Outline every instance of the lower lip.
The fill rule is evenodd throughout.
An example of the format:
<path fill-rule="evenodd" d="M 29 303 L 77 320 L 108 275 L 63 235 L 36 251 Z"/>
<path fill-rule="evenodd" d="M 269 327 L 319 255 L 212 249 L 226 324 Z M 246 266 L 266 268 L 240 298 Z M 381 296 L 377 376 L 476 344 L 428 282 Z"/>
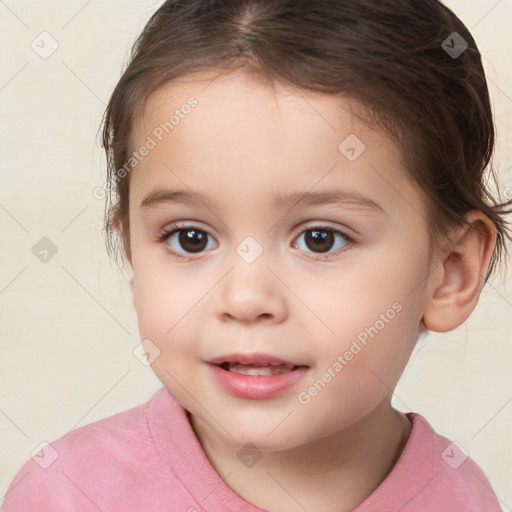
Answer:
<path fill-rule="evenodd" d="M 255 400 L 260 400 L 272 398 L 297 383 L 304 376 L 308 369 L 307 367 L 299 367 L 294 370 L 276 375 L 266 376 L 256 375 L 244 375 L 228 371 L 217 365 L 210 364 L 217 382 L 229 393 L 237 397 Z"/>

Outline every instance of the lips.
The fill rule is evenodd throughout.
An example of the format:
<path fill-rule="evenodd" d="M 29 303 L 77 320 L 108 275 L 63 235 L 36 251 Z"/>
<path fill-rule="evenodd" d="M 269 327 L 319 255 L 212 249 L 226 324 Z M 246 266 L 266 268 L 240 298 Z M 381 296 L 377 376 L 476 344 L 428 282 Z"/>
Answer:
<path fill-rule="evenodd" d="M 244 355 L 238 353 L 209 360 L 209 367 L 216 382 L 223 390 L 237 398 L 255 400 L 263 400 L 275 398 L 298 384 L 310 370 L 308 365 L 296 365 L 277 357 L 260 354 Z M 239 360 L 246 361 L 240 364 Z M 225 361 L 229 358 L 233 361 Z"/>

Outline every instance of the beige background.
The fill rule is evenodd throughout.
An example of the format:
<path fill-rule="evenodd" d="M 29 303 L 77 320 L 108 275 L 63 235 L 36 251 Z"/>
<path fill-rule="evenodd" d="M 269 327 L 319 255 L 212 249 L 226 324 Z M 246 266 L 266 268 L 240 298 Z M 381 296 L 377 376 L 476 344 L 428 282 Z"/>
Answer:
<path fill-rule="evenodd" d="M 104 182 L 105 164 L 97 133 L 106 102 L 118 78 L 132 42 L 161 1 L 96 0 L 36 1 L 0 0 L 1 65 L 0 78 L 1 137 L 0 212 L 0 331 L 1 335 L 0 412 L 0 499 L 16 472 L 39 443 L 56 439 L 71 429 L 135 406 L 148 399 L 161 385 L 152 372 L 135 358 L 132 351 L 139 342 L 137 324 L 127 283 L 107 257 L 102 236 L 103 202 L 94 198 L 92 190 Z M 507 277 L 499 277 L 485 287 L 478 308 L 465 324 L 449 334 L 433 334 L 416 349 L 395 394 L 394 405 L 402 411 L 415 411 L 424 415 L 438 432 L 459 443 L 484 470 L 506 510 L 512 511 L 512 373 L 509 366 L 512 359 L 512 264 Z M 512 30 L 512 0 L 450 0 L 446 2 L 472 30 L 483 55 L 498 127 L 498 149 L 502 185 L 512 198 Z M 48 31 L 60 46 L 51 56 L 43 60 L 30 46 L 42 31 Z M 32 253 L 32 248 L 42 237 L 48 237 L 59 251 L 44 264 Z"/>

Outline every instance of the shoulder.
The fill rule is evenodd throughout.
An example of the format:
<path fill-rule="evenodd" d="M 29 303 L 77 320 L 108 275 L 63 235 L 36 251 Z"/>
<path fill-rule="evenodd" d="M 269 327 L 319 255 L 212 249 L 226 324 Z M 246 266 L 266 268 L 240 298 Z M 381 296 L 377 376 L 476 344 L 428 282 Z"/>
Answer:
<path fill-rule="evenodd" d="M 158 392 L 149 401 L 133 408 L 73 430 L 58 439 L 43 445 L 20 469 L 11 483 L 6 494 L 2 510 L 6 512 L 56 510 L 97 510 L 93 504 L 92 493 L 100 496 L 113 487 L 123 487 L 139 478 L 141 470 L 162 471 L 161 467 L 153 468 L 161 464 L 157 454 L 147 420 L 147 411 Z"/>
<path fill-rule="evenodd" d="M 130 409 L 88 424 L 69 432 L 60 438 L 50 443 L 48 447 L 50 452 L 54 451 L 58 457 L 55 461 L 59 468 L 64 469 L 66 465 L 73 464 L 78 460 L 85 461 L 92 465 L 101 465 L 107 462 L 112 463 L 122 455 L 126 453 L 125 448 L 130 447 L 130 454 L 145 448 L 151 445 L 151 439 L 147 423 L 147 410 L 149 401 Z"/>
<path fill-rule="evenodd" d="M 422 415 L 410 412 L 406 414 L 413 426 L 405 447 L 396 464 L 383 482 L 354 512 L 389 512 L 394 509 L 403 512 L 502 512 L 498 500 L 485 474 L 460 445 L 437 433 Z"/>
<path fill-rule="evenodd" d="M 411 444 L 412 451 L 409 460 L 408 470 L 423 476 L 423 480 L 419 483 L 424 487 L 416 496 L 417 509 L 424 510 L 445 510 L 449 511 L 464 510 L 492 512 L 500 512 L 501 508 L 490 483 L 482 470 L 461 445 L 436 432 L 427 420 L 421 415 L 417 413 L 408 413 L 407 415 L 413 425 Z"/>

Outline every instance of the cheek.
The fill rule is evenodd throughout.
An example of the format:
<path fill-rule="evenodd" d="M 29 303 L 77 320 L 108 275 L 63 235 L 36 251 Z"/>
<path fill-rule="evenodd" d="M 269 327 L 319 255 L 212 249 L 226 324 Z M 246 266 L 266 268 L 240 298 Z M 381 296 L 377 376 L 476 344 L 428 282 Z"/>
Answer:
<path fill-rule="evenodd" d="M 212 286 L 197 279 L 191 279 L 186 273 L 178 271 L 175 264 L 171 272 L 171 267 L 152 264 L 143 265 L 140 259 L 134 265 L 134 280 L 133 295 L 141 339 L 149 339 L 159 349 L 159 356 L 152 365 L 153 370 L 160 378 L 167 379 L 165 369 L 176 375 L 198 360 L 198 340 L 201 340 L 204 323 L 204 305 L 201 300 Z"/>
<path fill-rule="evenodd" d="M 323 285 L 308 289 L 308 303 L 330 329 L 334 336 L 343 333 L 344 336 L 355 337 L 360 332 L 376 324 L 379 330 L 388 330 L 389 325 L 404 327 L 407 323 L 407 318 L 417 317 L 421 306 L 422 283 L 428 271 L 427 263 L 420 253 L 416 254 L 411 252 L 394 250 L 390 247 L 383 247 L 379 252 L 373 251 L 358 255 L 357 259 L 348 263 L 346 268 L 342 269 L 323 281 Z"/>
<path fill-rule="evenodd" d="M 177 306 L 180 302 L 177 289 L 170 284 L 165 277 L 158 272 L 158 267 L 150 264 L 144 265 L 137 253 L 133 265 L 134 281 L 133 288 L 134 306 L 136 311 L 141 339 L 150 339 L 163 352 L 168 340 L 172 339 L 179 319 L 178 315 Z"/>
<path fill-rule="evenodd" d="M 332 343 L 319 343 L 314 351 L 317 355 L 317 365 L 310 381 L 305 384 L 297 398 L 302 407 L 305 403 L 306 411 L 317 419 L 318 424 L 332 425 L 332 411 L 337 411 L 337 425 L 349 424 L 364 416 L 381 402 L 395 387 L 403 372 L 416 341 L 417 330 L 414 326 L 415 308 L 401 302 L 389 303 L 390 307 L 376 308 L 373 314 L 364 308 L 336 326 L 337 337 L 331 336 Z"/>
<path fill-rule="evenodd" d="M 372 387 L 372 382 L 378 387 L 385 387 L 382 382 L 391 387 L 397 382 L 415 345 L 422 316 L 423 290 L 422 286 L 427 268 L 427 262 L 420 247 L 417 252 L 393 250 L 391 244 L 380 254 L 374 253 L 367 258 L 361 257 L 351 271 L 330 281 L 323 294 L 316 294 L 317 300 L 312 305 L 312 309 L 321 312 L 320 316 L 331 332 L 325 331 L 324 336 L 310 336 L 316 345 L 315 350 L 320 362 L 319 373 L 324 372 L 337 361 L 338 356 L 342 357 L 343 371 L 338 374 L 343 376 L 339 381 L 347 380 L 362 393 Z"/>

